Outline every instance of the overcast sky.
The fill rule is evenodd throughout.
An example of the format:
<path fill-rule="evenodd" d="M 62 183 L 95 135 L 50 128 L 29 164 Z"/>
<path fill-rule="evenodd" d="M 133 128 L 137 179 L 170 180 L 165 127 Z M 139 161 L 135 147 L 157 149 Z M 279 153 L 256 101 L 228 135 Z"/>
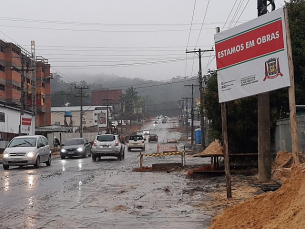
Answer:
<path fill-rule="evenodd" d="M 36 42 L 36 55 L 42 56 L 47 59 L 51 65 L 51 71 L 60 73 L 66 82 L 72 82 L 76 74 L 93 75 L 101 73 L 108 74 L 114 74 L 122 77 L 158 80 L 166 80 L 176 76 L 185 76 L 198 75 L 198 59 L 196 55 L 185 53 L 186 49 L 190 50 L 199 49 L 205 50 L 213 48 L 215 27 L 219 26 L 222 31 L 240 24 L 257 17 L 257 0 L 107 0 L 90 0 L 86 1 L 70 0 L 1 0 L 0 29 L 0 39 L 18 44 L 29 51 L 32 39 Z M 214 52 L 205 52 L 202 61 L 203 74 L 208 69 L 216 69 Z M 275 0 L 277 8 L 284 6 L 284 0 Z"/>

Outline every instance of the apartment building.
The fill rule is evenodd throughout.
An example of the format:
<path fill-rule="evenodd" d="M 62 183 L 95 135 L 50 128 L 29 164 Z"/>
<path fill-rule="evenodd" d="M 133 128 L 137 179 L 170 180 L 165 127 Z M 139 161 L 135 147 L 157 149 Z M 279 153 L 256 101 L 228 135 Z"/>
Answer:
<path fill-rule="evenodd" d="M 31 54 L 24 49 L 12 43 L 8 43 L 0 40 L 0 105 L 0 116 L 6 117 L 5 123 L 13 123 L 14 125 L 9 127 L 5 124 L 0 130 L 1 140 L 10 140 L 8 136 L 22 134 L 35 133 L 35 127 L 45 126 L 51 124 L 51 100 L 50 81 L 52 77 L 50 71 L 50 65 L 47 60 L 41 57 L 37 57 L 34 61 Z M 22 117 L 26 117 L 31 119 L 33 124 L 29 132 L 23 132 L 21 127 L 22 123 Z M 11 115 L 11 113 L 17 113 L 17 115 Z M 15 119 L 19 116 L 18 120 Z"/>

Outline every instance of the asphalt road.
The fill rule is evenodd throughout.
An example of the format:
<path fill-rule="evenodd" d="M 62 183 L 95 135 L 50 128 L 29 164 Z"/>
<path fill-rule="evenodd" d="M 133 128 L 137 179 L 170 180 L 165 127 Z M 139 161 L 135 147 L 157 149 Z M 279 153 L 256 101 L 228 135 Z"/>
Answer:
<path fill-rule="evenodd" d="M 125 160 L 120 161 L 110 157 L 104 158 L 94 163 L 91 158 L 53 159 L 50 167 L 43 165 L 38 169 L 31 167 L 11 167 L 7 172 L 0 168 L 0 182 L 2 186 L 0 193 L 0 228 L 121 228 L 144 228 L 148 229 L 153 228 L 179 229 L 208 228 L 211 222 L 211 218 L 204 209 L 204 202 L 208 197 L 204 190 L 214 190 L 214 186 L 204 179 L 191 180 L 185 177 L 187 171 L 134 172 L 133 169 L 139 167 L 139 150 L 133 150 L 129 152 L 125 150 Z M 159 143 L 146 143 L 146 151 L 141 153 L 156 153 L 157 144 L 165 143 L 169 140 L 179 138 L 181 134 L 170 128 L 178 124 L 173 122 L 163 123 L 160 120 L 157 124 L 151 123 L 144 129 L 149 129 L 151 133 L 156 133 L 159 137 Z M 144 166 L 150 166 L 154 163 L 175 162 L 181 162 L 181 156 L 169 156 L 167 157 L 148 157 L 144 159 Z M 187 163 L 198 163 L 198 159 L 187 159 Z M 183 143 L 179 143 L 179 148 L 183 147 Z"/>

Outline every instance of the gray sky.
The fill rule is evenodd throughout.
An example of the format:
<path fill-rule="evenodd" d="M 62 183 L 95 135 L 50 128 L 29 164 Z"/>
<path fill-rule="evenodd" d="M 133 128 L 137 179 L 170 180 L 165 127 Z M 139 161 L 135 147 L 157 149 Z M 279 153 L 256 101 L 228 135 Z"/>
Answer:
<path fill-rule="evenodd" d="M 113 74 L 124 77 L 157 80 L 166 80 L 176 76 L 189 76 L 198 74 L 198 58 L 193 54 L 185 54 L 185 50 L 202 49 L 211 49 L 214 44 L 215 27 L 219 26 L 223 31 L 257 17 L 256 0 L 110 0 L 91 0 L 85 1 L 71 0 L 1 0 L 0 29 L 0 39 L 9 42 L 13 42 L 30 51 L 31 40 L 36 41 L 36 55 L 40 55 L 49 60 L 52 67 L 52 72 L 57 72 L 61 74 L 66 82 L 73 82 L 75 75 L 88 74 L 93 75 L 101 73 L 108 74 Z M 208 68 L 215 69 L 214 52 L 208 52 L 203 55 L 202 64 L 204 74 Z M 277 9 L 284 5 L 284 0 L 275 0 Z"/>

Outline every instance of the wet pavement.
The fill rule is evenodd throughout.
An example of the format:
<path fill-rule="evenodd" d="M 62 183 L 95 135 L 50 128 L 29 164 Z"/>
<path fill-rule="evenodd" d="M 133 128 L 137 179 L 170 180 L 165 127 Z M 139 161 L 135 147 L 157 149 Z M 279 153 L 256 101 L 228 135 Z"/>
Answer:
<path fill-rule="evenodd" d="M 190 179 L 185 177 L 188 170 L 184 169 L 144 172 L 134 172 L 133 169 L 139 167 L 139 150 L 133 150 L 129 152 L 125 150 L 125 160 L 120 161 L 110 157 L 94 162 L 89 158 L 53 159 L 50 167 L 43 165 L 38 169 L 31 167 L 13 167 L 6 171 L 1 168 L 0 173 L 1 195 L 0 228 L 127 228 L 162 228 L 166 229 L 193 228 L 208 228 L 211 222 L 211 217 L 204 208 L 204 201 L 209 199 L 208 193 L 215 190 L 216 186 L 207 179 Z M 181 134 L 172 129 L 174 122 L 162 123 L 160 120 L 158 124 L 151 124 L 144 128 L 159 135 L 159 143 L 146 143 L 146 149 L 145 154 L 156 153 L 157 145 L 167 143 L 169 139 L 179 139 Z M 150 166 L 157 163 L 181 163 L 181 155 L 174 156 L 148 157 L 144 159 L 144 166 Z M 199 165 L 203 163 L 196 158 L 186 157 L 186 165 Z M 178 143 L 178 149 L 183 149 L 184 142 Z"/>

